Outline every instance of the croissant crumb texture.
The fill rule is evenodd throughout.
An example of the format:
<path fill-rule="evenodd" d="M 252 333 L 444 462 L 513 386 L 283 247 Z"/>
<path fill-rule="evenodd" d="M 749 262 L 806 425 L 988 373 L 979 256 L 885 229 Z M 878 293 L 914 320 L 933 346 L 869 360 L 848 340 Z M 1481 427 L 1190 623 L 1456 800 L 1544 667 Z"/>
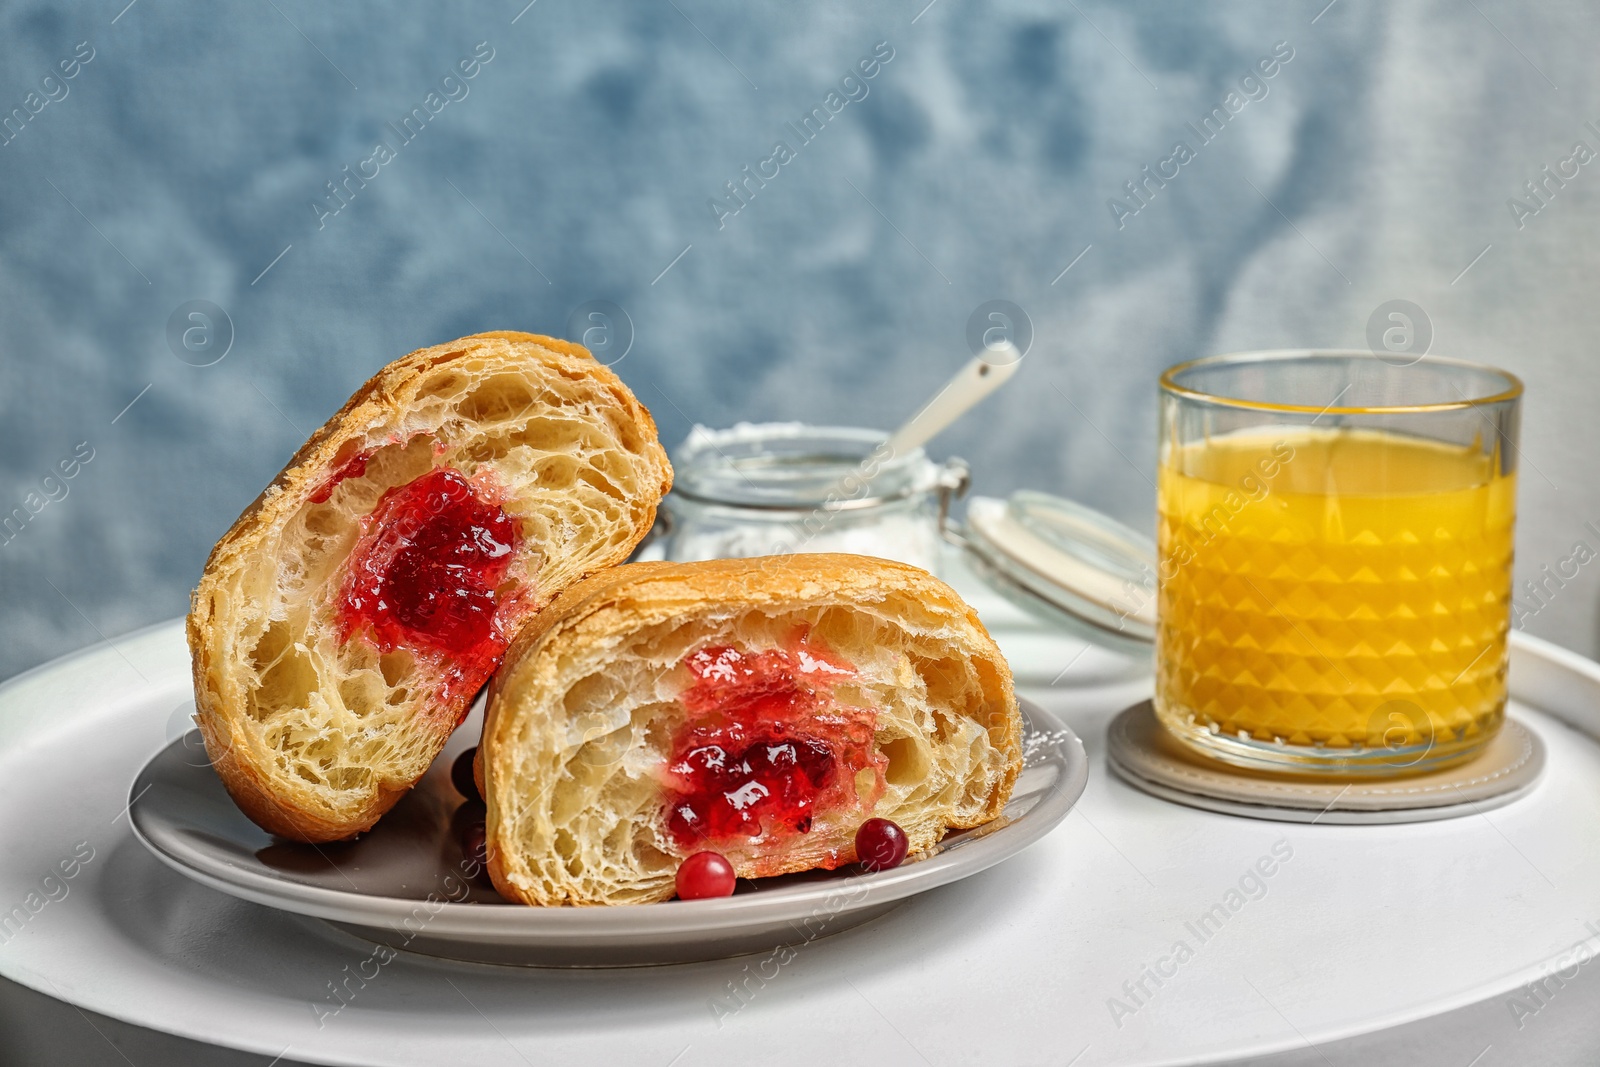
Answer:
<path fill-rule="evenodd" d="M 215 547 L 193 597 L 188 624 L 198 716 L 212 762 L 242 809 L 267 831 L 305 841 L 341 840 L 369 827 L 426 771 L 518 627 L 581 576 L 624 560 L 649 529 L 672 475 L 650 416 L 615 375 L 575 344 L 528 334 L 491 332 L 418 351 L 384 368 L 309 440 Z M 447 649 L 422 641 L 381 641 L 340 615 L 349 585 L 352 553 L 396 531 L 374 529 L 373 511 L 388 494 L 444 468 L 458 473 L 483 508 L 499 508 L 519 534 L 495 565 L 481 672 L 465 672 Z"/>
<path fill-rule="evenodd" d="M 949 828 L 977 827 L 1001 814 L 1021 766 L 1021 724 L 1009 668 L 974 613 L 950 588 L 922 570 L 879 559 L 846 555 L 812 554 L 685 564 L 637 563 L 609 569 L 573 586 L 522 632 L 493 683 L 478 768 L 488 808 L 490 871 L 502 896 L 538 906 L 660 902 L 673 896 L 675 868 L 698 846 L 671 831 L 665 807 L 683 740 L 695 726 L 684 695 L 697 681 L 685 662 L 701 650 L 733 648 L 754 657 L 773 650 L 811 648 L 849 665 L 818 706 L 825 723 L 795 722 L 798 733 L 836 731 L 844 709 L 870 709 L 874 763 L 858 772 L 854 802 L 818 807 L 805 827 L 704 843 L 729 858 L 740 877 L 775 875 L 854 862 L 854 831 L 869 815 L 892 819 L 905 830 L 913 853 L 932 848 Z"/>

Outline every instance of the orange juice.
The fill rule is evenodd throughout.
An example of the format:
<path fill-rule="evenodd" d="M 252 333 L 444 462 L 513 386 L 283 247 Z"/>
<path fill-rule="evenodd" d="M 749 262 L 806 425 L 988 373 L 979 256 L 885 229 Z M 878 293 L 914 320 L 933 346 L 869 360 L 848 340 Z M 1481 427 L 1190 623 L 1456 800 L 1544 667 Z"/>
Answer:
<path fill-rule="evenodd" d="M 1385 773 L 1426 759 L 1430 767 L 1473 752 L 1499 727 L 1505 704 L 1515 479 L 1481 450 L 1382 431 L 1279 427 L 1172 446 L 1159 473 L 1159 613 L 1156 708 L 1167 726 L 1204 750 L 1242 763 L 1260 746 L 1309 746 Z"/>

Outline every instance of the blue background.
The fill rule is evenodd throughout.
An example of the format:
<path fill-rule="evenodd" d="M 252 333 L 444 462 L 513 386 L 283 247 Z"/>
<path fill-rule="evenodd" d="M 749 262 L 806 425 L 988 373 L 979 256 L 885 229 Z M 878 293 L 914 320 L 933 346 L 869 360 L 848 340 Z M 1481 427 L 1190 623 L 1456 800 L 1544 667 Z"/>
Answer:
<path fill-rule="evenodd" d="M 966 320 L 983 301 L 1006 298 L 1026 310 L 1036 339 L 1018 378 L 935 447 L 973 460 L 979 488 L 994 495 L 1025 485 L 1068 494 L 1148 528 L 1153 514 L 1155 375 L 1170 362 L 1222 350 L 1310 345 L 1366 347 L 1368 318 L 1387 300 L 1410 299 L 1428 315 L 1435 351 L 1495 362 L 1527 378 L 1518 577 L 1560 562 L 1600 519 L 1594 261 L 1600 167 L 1585 166 L 1519 226 L 1507 202 L 1581 140 L 1600 150 L 1593 50 L 1600 14 L 1582 3 L 1098 3 L 675 3 L 314 4 L 296 0 L 230 5 L 112 0 L 0 8 L 0 113 L 10 113 L 84 40 L 95 55 L 0 151 L 0 515 L 20 506 L 82 441 L 95 456 L 0 552 L 0 676 L 182 611 L 210 545 L 315 427 L 381 364 L 415 348 L 494 327 L 562 334 L 579 304 L 606 299 L 626 309 L 635 337 L 618 367 L 675 445 L 692 424 L 780 418 L 891 427 L 968 358 Z M 1106 202 L 1171 150 L 1280 41 L 1294 51 L 1266 88 L 1120 228 Z M 312 204 L 352 168 L 481 41 L 494 57 L 338 214 L 320 219 Z M 1529 619 L 1529 629 L 1591 654 L 1600 650 L 1600 567 L 1584 568 Z M 224 308 L 234 335 L 225 359 L 177 358 L 166 331 L 175 309 L 199 299 Z M 882 42 L 894 56 L 808 145 L 788 130 Z M 782 138 L 796 156 L 721 226 L 709 202 Z"/>

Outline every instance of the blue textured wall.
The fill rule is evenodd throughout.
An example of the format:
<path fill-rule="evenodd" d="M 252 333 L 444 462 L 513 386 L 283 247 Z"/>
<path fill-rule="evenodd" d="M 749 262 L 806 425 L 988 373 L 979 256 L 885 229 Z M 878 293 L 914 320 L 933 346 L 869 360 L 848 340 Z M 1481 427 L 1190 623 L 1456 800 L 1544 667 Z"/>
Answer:
<path fill-rule="evenodd" d="M 38 510 L 0 549 L 0 675 L 181 611 L 208 548 L 305 436 L 380 364 L 417 347 L 492 327 L 562 333 L 574 307 L 604 299 L 626 308 L 636 336 L 619 370 L 676 443 L 691 424 L 782 417 L 891 426 L 967 357 L 966 319 L 986 299 L 1010 299 L 1030 315 L 1036 341 L 1018 380 L 939 445 L 969 457 L 988 492 L 1029 485 L 1071 494 L 1142 525 L 1151 519 L 1155 373 L 1172 361 L 1218 350 L 1312 344 L 1364 347 L 1372 311 L 1393 298 L 1422 306 L 1436 350 L 1504 364 L 1529 380 L 1520 554 L 1525 576 L 1560 562 L 1600 519 L 1594 273 L 1600 168 L 1574 162 L 1534 200 L 1522 186 L 1600 142 L 1593 48 L 1600 16 L 1585 3 L 1070 3 L 675 3 L 317 4 L 288 0 L 241 4 L 8 3 L 0 13 L 0 237 L 0 512 Z M 1530 629 L 1594 653 L 1598 578 L 1586 567 L 1531 617 Z M 233 327 L 221 361 L 169 344 L 168 319 L 189 300 L 220 305 Z M 777 172 L 734 213 L 724 185 L 747 167 Z M 1176 175 L 1139 202 L 1123 190 L 1146 167 Z M 1209 144 L 1189 128 L 1218 106 L 1231 118 Z M 817 107 L 828 120 L 808 143 L 789 127 Z M 329 200 L 346 167 L 371 176 Z M 393 126 L 420 107 L 407 142 Z"/>

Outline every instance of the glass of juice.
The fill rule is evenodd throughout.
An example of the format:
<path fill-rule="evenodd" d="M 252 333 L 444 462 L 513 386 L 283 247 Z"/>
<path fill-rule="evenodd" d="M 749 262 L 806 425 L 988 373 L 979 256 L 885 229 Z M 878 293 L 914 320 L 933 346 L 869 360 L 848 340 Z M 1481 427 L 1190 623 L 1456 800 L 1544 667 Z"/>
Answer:
<path fill-rule="evenodd" d="M 1469 759 L 1502 725 L 1506 693 L 1520 380 L 1500 370 L 1429 356 L 1405 366 L 1371 353 L 1298 350 L 1215 356 L 1174 366 L 1161 377 L 1158 500 L 1159 597 L 1155 707 L 1164 726 L 1184 743 L 1214 759 L 1255 770 L 1358 777 L 1417 773 Z"/>

